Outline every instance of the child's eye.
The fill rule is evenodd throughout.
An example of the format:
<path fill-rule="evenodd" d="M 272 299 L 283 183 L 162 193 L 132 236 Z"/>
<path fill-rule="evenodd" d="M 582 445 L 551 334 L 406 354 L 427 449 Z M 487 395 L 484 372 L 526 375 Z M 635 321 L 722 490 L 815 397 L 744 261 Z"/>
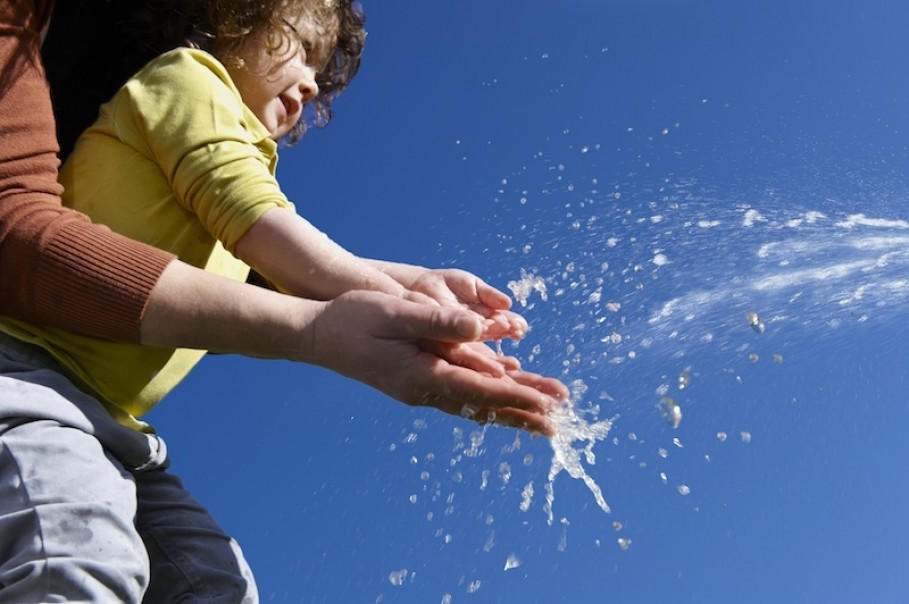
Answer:
<path fill-rule="evenodd" d="M 292 33 L 298 36 L 299 36 L 299 33 L 295 26 L 290 22 L 285 19 L 282 18 L 281 21 Z"/>
<path fill-rule="evenodd" d="M 293 24 L 282 18 L 282 23 L 287 27 L 300 44 L 303 50 L 309 55 L 312 51 L 314 46 L 312 42 L 304 37 Z"/>

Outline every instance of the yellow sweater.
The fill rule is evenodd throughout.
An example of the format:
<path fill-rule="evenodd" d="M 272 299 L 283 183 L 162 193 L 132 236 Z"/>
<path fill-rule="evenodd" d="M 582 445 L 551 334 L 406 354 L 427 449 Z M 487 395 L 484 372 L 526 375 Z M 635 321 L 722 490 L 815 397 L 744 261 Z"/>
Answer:
<path fill-rule="evenodd" d="M 271 207 L 292 207 L 276 182 L 277 145 L 252 112 L 244 105 L 225 68 L 210 54 L 194 49 L 176 49 L 157 58 L 135 75 L 102 110 L 98 121 L 83 134 L 59 176 L 65 188 L 64 202 L 117 232 L 177 254 L 181 260 L 232 279 L 245 280 L 250 269 L 230 253 L 249 227 Z M 113 343 L 54 328 L 0 317 L 0 331 L 43 347 L 54 356 L 71 379 L 102 402 L 120 422 L 142 430 L 147 426 L 136 419 L 150 409 L 181 381 L 206 352 Z"/>

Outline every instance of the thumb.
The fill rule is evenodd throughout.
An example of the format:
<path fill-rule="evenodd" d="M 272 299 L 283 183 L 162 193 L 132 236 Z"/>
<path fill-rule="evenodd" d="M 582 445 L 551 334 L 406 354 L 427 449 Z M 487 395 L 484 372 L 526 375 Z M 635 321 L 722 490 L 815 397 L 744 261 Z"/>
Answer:
<path fill-rule="evenodd" d="M 422 338 L 450 342 L 466 342 L 479 340 L 483 332 L 483 322 L 480 316 L 473 312 L 461 308 L 437 306 L 419 305 L 421 311 L 428 312 L 428 322 L 423 322 L 427 332 L 413 335 Z M 416 320 L 414 324 L 420 324 Z"/>

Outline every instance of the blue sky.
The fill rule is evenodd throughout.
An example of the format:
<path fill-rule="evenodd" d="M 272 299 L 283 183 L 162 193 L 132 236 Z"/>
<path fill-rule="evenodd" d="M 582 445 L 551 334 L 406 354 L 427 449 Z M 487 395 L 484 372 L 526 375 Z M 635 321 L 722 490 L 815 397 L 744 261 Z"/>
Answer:
<path fill-rule="evenodd" d="M 907 298 L 909 94 L 909 5 L 899 0 L 835 1 L 587 0 L 500 2 L 468 0 L 425 4 L 395 1 L 367 4 L 368 45 L 361 73 L 337 103 L 332 125 L 282 154 L 278 177 L 302 214 L 357 254 L 474 271 L 504 290 L 525 271 L 544 280 L 548 297 L 533 292 L 522 309 L 533 329 L 525 342 L 505 348 L 533 370 L 559 376 L 574 387 L 588 421 L 615 418 L 608 438 L 593 443 L 596 465 L 585 465 L 613 510 L 605 515 L 582 482 L 561 474 L 555 478 L 552 525 L 544 508 L 552 451 L 548 442 L 394 403 L 369 389 L 317 368 L 227 356 L 210 358 L 149 417 L 169 442 L 175 470 L 243 546 L 257 573 L 263 602 L 652 602 L 890 602 L 909 597 L 905 550 L 906 449 L 908 329 L 902 319 Z M 684 417 L 675 431 L 664 424 L 655 405 L 666 395 L 678 401 Z M 749 328 L 744 312 L 757 311 L 767 327 L 762 335 Z"/>

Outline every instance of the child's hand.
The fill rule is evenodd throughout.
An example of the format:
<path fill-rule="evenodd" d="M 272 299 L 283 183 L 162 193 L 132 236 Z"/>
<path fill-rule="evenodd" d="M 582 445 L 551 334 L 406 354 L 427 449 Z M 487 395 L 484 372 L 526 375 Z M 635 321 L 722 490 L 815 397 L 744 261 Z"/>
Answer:
<path fill-rule="evenodd" d="M 525 335 L 528 329 L 527 322 L 518 314 L 510 311 L 511 299 L 504 293 L 494 288 L 475 275 L 459 269 L 440 269 L 436 270 L 426 270 L 410 285 L 410 289 L 431 297 L 444 306 L 459 306 L 467 308 L 486 318 L 483 339 L 494 340 L 505 338 L 520 339 Z"/>

